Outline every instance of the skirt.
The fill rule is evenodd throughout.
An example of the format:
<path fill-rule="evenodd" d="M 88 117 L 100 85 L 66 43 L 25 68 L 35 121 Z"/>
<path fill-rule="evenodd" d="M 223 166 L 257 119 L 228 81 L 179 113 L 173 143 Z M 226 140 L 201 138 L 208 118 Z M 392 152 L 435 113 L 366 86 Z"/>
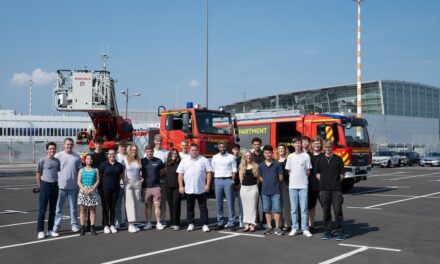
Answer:
<path fill-rule="evenodd" d="M 78 197 L 78 205 L 85 206 L 94 206 L 98 205 L 99 195 L 97 189 L 93 190 L 92 192 L 87 195 L 85 194 L 83 190 L 80 189 Z M 85 186 L 86 189 L 90 189 L 93 187 L 91 186 Z"/>
<path fill-rule="evenodd" d="M 257 204 L 259 195 L 258 189 L 257 185 L 247 186 L 243 186 L 242 184 L 240 191 L 240 195 L 242 200 L 243 212 L 243 222 L 246 224 L 250 224 L 255 225 L 256 219 Z"/>

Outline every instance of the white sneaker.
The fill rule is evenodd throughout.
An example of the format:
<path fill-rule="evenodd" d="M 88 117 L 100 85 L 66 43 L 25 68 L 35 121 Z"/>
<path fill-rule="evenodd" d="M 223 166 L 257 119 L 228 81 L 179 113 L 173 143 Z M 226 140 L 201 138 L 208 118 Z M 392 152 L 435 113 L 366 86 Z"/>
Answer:
<path fill-rule="evenodd" d="M 175 225 L 175 226 L 172 227 L 172 230 L 177 231 L 181 230 L 180 229 L 180 226 Z"/>
<path fill-rule="evenodd" d="M 49 231 L 48 234 L 48 236 L 53 237 L 58 237 L 61 235 L 59 233 L 55 231 L 55 228 L 53 231 Z"/>
<path fill-rule="evenodd" d="M 146 224 L 143 228 L 145 230 L 151 230 L 153 228 L 151 223 L 149 222 L 147 223 Z"/>
<path fill-rule="evenodd" d="M 133 233 L 134 233 L 138 232 L 135 226 L 133 225 L 129 225 L 128 230 L 128 232 Z"/>
<path fill-rule="evenodd" d="M 111 232 L 109 227 L 107 226 L 105 226 L 104 229 L 104 233 L 106 234 L 110 234 Z"/>
<path fill-rule="evenodd" d="M 44 232 L 38 232 L 38 239 L 44 239 L 45 237 L 45 236 Z"/>
<path fill-rule="evenodd" d="M 202 229 L 204 233 L 205 232 L 210 232 L 210 229 L 208 225 L 203 225 Z"/>
<path fill-rule="evenodd" d="M 135 228 L 136 232 L 139 232 L 140 230 L 140 228 L 135 225 L 134 226 L 134 230 Z"/>
<path fill-rule="evenodd" d="M 117 233 L 118 232 L 116 228 L 114 228 L 116 227 L 112 225 L 111 227 L 110 225 L 110 229 L 111 233 Z"/>
<path fill-rule="evenodd" d="M 75 225 L 75 224 L 71 226 L 71 228 L 72 232 L 76 233 L 80 231 L 80 230 L 77 225 Z"/>
<path fill-rule="evenodd" d="M 224 228 L 228 228 L 231 227 L 230 223 L 229 222 L 225 224 L 224 227 Z"/>
<path fill-rule="evenodd" d="M 312 235 L 310 231 L 308 230 L 303 230 L 303 235 L 307 237 L 312 237 Z"/>
<path fill-rule="evenodd" d="M 157 223 L 156 225 L 156 229 L 159 230 L 164 230 L 165 229 L 164 225 L 160 224 L 162 223 Z"/>
<path fill-rule="evenodd" d="M 295 230 L 291 229 L 293 230 L 289 233 L 289 236 L 294 236 L 298 234 L 299 234 L 299 230 Z"/>
<path fill-rule="evenodd" d="M 188 229 L 187 227 L 187 231 L 194 231 L 194 224 L 189 224 Z"/>

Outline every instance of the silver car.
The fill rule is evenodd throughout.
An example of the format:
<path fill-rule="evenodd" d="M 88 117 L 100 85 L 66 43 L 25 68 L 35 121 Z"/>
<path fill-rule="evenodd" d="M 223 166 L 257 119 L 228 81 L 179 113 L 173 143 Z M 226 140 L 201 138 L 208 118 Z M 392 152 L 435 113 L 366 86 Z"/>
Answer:
<path fill-rule="evenodd" d="M 401 165 L 400 160 L 400 156 L 394 151 L 380 151 L 376 153 L 375 153 L 372 158 L 372 164 L 373 166 L 390 167 L 393 165 L 397 167 Z"/>
<path fill-rule="evenodd" d="M 429 153 L 424 157 L 420 160 L 420 166 L 440 166 L 440 153 L 438 152 L 431 152 L 433 153 Z"/>

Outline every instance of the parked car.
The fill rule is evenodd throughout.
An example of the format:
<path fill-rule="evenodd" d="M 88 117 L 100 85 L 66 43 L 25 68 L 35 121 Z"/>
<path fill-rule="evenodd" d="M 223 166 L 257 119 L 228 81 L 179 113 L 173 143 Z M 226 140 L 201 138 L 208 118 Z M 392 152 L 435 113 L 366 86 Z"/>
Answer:
<path fill-rule="evenodd" d="M 411 166 L 415 164 L 420 164 L 420 154 L 416 152 L 413 152 L 403 151 L 398 153 L 400 157 L 400 161 L 402 165 L 409 166 Z"/>
<path fill-rule="evenodd" d="M 373 155 L 372 162 L 373 166 L 390 167 L 393 165 L 396 166 L 400 166 L 400 157 L 397 152 L 393 151 L 379 151 Z"/>
<path fill-rule="evenodd" d="M 438 152 L 431 152 L 433 153 L 428 153 L 425 157 L 421 158 L 420 162 L 420 166 L 429 166 L 427 165 L 434 166 L 440 166 L 440 153 Z"/>

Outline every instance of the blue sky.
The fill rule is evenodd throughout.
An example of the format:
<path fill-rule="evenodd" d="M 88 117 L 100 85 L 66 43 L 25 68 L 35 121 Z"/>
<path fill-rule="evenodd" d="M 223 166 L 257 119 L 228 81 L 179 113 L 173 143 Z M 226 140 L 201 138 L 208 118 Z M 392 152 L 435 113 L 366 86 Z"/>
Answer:
<path fill-rule="evenodd" d="M 129 108 L 148 109 L 163 105 L 172 108 L 177 104 L 176 91 L 179 84 L 179 104 L 184 107 L 186 100 L 204 104 L 205 74 L 205 0 L 91 1 L 43 1 L 4 0 L 0 9 L 0 108 L 28 113 L 28 86 L 24 80 L 33 74 L 36 83 L 33 90 L 33 114 L 56 114 L 52 105 L 53 73 L 58 69 L 80 69 L 84 66 L 91 70 L 100 69 L 102 44 L 107 44 L 110 58 L 108 67 L 117 82 L 117 91 L 127 87 L 134 92 L 141 92 L 142 96 L 131 99 Z M 350 0 L 273 0 L 209 0 L 209 106 L 213 108 L 243 100 L 244 91 L 247 99 L 274 94 L 356 82 L 356 50 L 357 10 L 356 3 Z M 389 79 L 413 81 L 440 87 L 440 0 L 413 1 L 383 0 L 363 1 L 362 11 L 363 65 L 363 81 Z M 124 108 L 122 95 L 118 92 L 119 110 Z"/>

